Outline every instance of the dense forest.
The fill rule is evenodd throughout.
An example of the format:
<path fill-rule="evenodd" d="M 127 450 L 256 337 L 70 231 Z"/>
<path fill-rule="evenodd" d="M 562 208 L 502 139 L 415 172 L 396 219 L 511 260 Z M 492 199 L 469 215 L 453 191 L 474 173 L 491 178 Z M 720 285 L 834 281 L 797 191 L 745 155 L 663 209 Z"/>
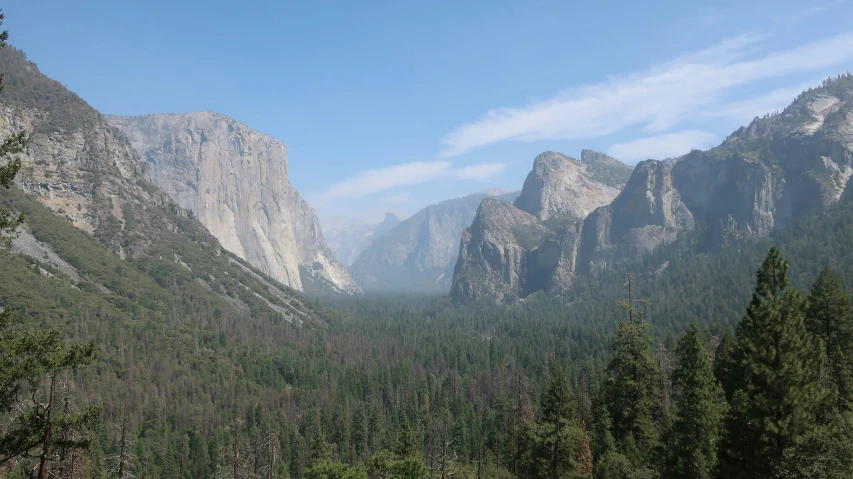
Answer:
<path fill-rule="evenodd" d="M 205 230 L 171 204 L 157 211 L 164 227 L 147 232 L 152 240 L 148 255 L 120 257 L 108 230 L 87 235 L 16 187 L 13 180 L 23 167 L 16 157 L 26 146 L 26 135 L 18 133 L 0 143 L 0 307 L 0 477 L 17 478 L 468 478 L 853 478 L 853 295 L 853 198 L 847 197 L 825 211 L 801 218 L 767 238 L 747 240 L 716 251 L 703 250 L 702 231 L 685 232 L 676 241 L 614 269 L 579 278 L 564 296 L 533 295 L 514 307 L 488 301 L 460 306 L 443 297 L 306 298 L 278 284 L 220 248 Z M 56 105 L 57 116 L 42 125 L 50 130 L 75 121 L 77 97 L 53 96 L 51 83 L 27 84 L 12 76 L 8 92 L 22 108 L 35 96 Z M 24 255 L 10 247 L 16 234 L 51 248 Z M 53 253 L 69 266 L 58 267 Z"/>

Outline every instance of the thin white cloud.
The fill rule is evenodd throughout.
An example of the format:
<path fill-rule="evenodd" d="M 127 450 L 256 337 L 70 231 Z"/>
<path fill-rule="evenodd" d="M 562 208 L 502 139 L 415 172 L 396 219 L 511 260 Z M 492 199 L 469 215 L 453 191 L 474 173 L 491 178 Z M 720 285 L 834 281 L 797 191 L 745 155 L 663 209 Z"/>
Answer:
<path fill-rule="evenodd" d="M 687 153 L 694 149 L 705 149 L 714 145 L 717 141 L 717 136 L 709 132 L 694 130 L 687 130 L 678 132 L 662 134 L 613 145 L 606 151 L 609 155 L 628 163 L 632 163 L 647 159 L 662 159 L 679 156 Z"/>
<path fill-rule="evenodd" d="M 407 192 L 402 194 L 392 195 L 384 198 L 380 200 L 383 204 L 392 205 L 396 205 L 400 204 L 405 203 L 410 199 L 411 193 Z"/>
<path fill-rule="evenodd" d="M 382 168 L 368 170 L 361 172 L 354 176 L 334 184 L 328 189 L 316 197 L 313 202 L 321 206 L 331 201 L 346 199 L 356 199 L 400 187 L 420 185 L 441 178 L 448 178 L 458 180 L 471 180 L 484 181 L 498 174 L 505 169 L 507 165 L 494 163 L 475 165 L 454 169 L 450 161 L 435 161 L 433 162 L 414 162 L 394 165 Z M 403 197 L 405 195 L 388 196 L 385 200 Z"/>
<path fill-rule="evenodd" d="M 845 2 L 842 0 L 836 0 L 831 2 L 822 4 L 814 5 L 807 10 L 810 14 L 817 14 L 841 5 Z"/>
<path fill-rule="evenodd" d="M 744 123 L 748 123 L 754 118 L 783 109 L 787 106 L 802 92 L 819 84 L 821 80 L 815 79 L 814 81 L 806 82 L 794 87 L 777 89 L 760 96 L 743 100 L 727 103 L 718 108 L 710 110 L 698 116 L 732 118 Z"/>
<path fill-rule="evenodd" d="M 452 171 L 451 176 L 456 179 L 465 180 L 486 181 L 499 174 L 506 169 L 508 165 L 497 163 L 492 163 L 488 164 L 483 164 L 460 168 Z"/>
<path fill-rule="evenodd" d="M 744 36 L 726 40 L 705 50 L 686 54 L 672 61 L 645 71 L 611 78 L 601 83 L 583 86 L 563 92 L 548 100 L 517 108 L 501 108 L 490 111 L 476 121 L 458 127 L 442 138 L 443 147 L 440 158 L 454 157 L 484 146 L 506 141 L 566 140 L 601 137 L 638 125 L 651 134 L 662 133 L 679 125 L 685 120 L 715 105 L 725 104 L 722 96 L 729 90 L 761 80 L 776 78 L 795 73 L 809 72 L 853 61 L 853 31 L 783 51 L 761 55 L 756 54 L 761 37 Z"/>
<path fill-rule="evenodd" d="M 434 162 L 413 162 L 394 165 L 387 167 L 363 171 L 355 176 L 334 184 L 319 197 L 319 203 L 345 198 L 353 199 L 360 198 L 379 192 L 402 186 L 413 186 L 434 180 L 446 172 L 452 164 L 447 161 L 436 161 Z"/>

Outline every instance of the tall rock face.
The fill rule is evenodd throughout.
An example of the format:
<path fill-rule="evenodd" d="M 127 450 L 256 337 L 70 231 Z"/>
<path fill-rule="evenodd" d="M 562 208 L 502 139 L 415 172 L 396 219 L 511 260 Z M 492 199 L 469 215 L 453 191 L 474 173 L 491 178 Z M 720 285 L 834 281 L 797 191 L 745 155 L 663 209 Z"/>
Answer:
<path fill-rule="evenodd" d="M 598 208 L 583 221 L 577 273 L 587 273 L 593 270 L 606 268 L 616 262 L 649 252 L 659 245 L 676 239 L 678 231 L 694 228 L 694 218 L 673 186 L 672 163 L 648 160 L 638 164 L 620 195 L 609 205 Z"/>
<path fill-rule="evenodd" d="M 507 303 L 512 303 L 537 291 L 562 291 L 570 286 L 574 278 L 583 220 L 598 207 L 609 204 L 619 193 L 630 172 L 630 168 L 603 154 L 584 150 L 581 161 L 559 153 L 546 152 L 537 156 L 520 194 L 513 204 L 491 200 L 482 202 L 471 227 L 463 231 L 459 255 L 454 272 L 451 295 L 458 300 L 472 300 L 484 297 L 492 297 Z"/>
<path fill-rule="evenodd" d="M 446 293 L 450 288 L 455 263 L 459 253 L 459 238 L 465 228 L 471 225 L 481 201 L 490 197 L 514 201 L 518 194 L 492 190 L 456 199 L 449 200 L 424 208 L 374 240 L 349 269 L 350 273 L 366 292 L 422 293 Z"/>
<path fill-rule="evenodd" d="M 538 155 L 534 162 L 533 169 L 525 181 L 520 196 L 515 202 L 515 206 L 534 215 L 542 221 L 553 219 L 583 219 L 597 207 L 610 202 L 619 192 L 618 187 L 599 182 L 592 174 L 587 172 L 588 165 L 559 153 L 548 152 Z"/>
<path fill-rule="evenodd" d="M 383 221 L 378 224 L 374 224 L 337 218 L 333 218 L 325 222 L 324 235 L 329 246 L 333 251 L 338 260 L 346 267 L 350 267 L 358 258 L 358 257 L 375 239 L 380 237 L 386 232 L 398 225 L 402 221 L 394 213 L 386 213 Z"/>
<path fill-rule="evenodd" d="M 224 115 L 208 112 L 195 112 L 186 114 L 151 115 L 138 117 L 108 117 L 110 124 L 125 134 L 133 147 L 146 160 L 151 180 L 181 206 L 193 212 L 225 248 L 282 283 L 295 289 L 315 292 L 334 291 L 349 294 L 361 291 L 326 245 L 315 211 L 289 183 L 285 143 L 255 131 Z"/>
<path fill-rule="evenodd" d="M 781 113 L 758 118 L 733 133 L 720 145 L 708 151 L 694 151 L 677 159 L 665 162 L 650 160 L 637 165 L 621 192 L 613 201 L 595 209 L 581 221 L 572 223 L 559 241 L 562 261 L 549 281 L 539 280 L 543 290 L 556 291 L 557 278 L 568 278 L 601 270 L 643 255 L 661 245 L 674 241 L 680 232 L 701 228 L 700 246 L 709 251 L 765 235 L 804 214 L 825 208 L 849 193 L 853 178 L 853 76 L 847 75 L 805 92 Z M 516 205 L 551 223 L 550 211 L 568 218 L 581 213 L 585 208 L 572 208 L 585 193 L 562 189 L 566 183 L 550 180 L 541 166 L 556 157 L 548 152 L 548 161 L 537 162 L 524 187 L 531 186 L 530 194 L 523 193 Z M 475 255 L 461 253 L 453 290 L 456 299 L 467 300 L 486 295 L 505 301 L 531 293 L 530 287 L 520 288 L 515 284 L 537 284 L 531 279 L 481 287 L 482 295 L 468 285 L 476 282 L 466 277 L 467 263 L 488 264 Z M 463 235 L 463 251 L 480 251 L 464 243 L 487 235 L 472 231 Z M 598 163 L 600 172 L 608 159 L 591 152 L 581 156 Z M 534 245 L 526 254 L 532 254 L 539 246 Z M 589 195 L 595 199 L 599 193 L 593 190 Z M 485 275 L 486 281 L 494 281 L 494 276 Z M 513 291 L 514 296 L 501 292 L 507 289 Z"/>

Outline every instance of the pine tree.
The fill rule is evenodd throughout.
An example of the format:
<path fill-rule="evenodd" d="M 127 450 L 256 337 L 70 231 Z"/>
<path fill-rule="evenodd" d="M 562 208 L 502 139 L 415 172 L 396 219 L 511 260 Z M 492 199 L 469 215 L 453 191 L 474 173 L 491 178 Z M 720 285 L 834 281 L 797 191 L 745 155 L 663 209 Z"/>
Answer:
<path fill-rule="evenodd" d="M 735 339 L 730 329 L 725 328 L 716 349 L 713 364 L 714 375 L 720 383 L 725 393 L 727 401 L 731 401 L 738 376 L 737 362 L 733 355 L 735 351 Z"/>
<path fill-rule="evenodd" d="M 351 439 L 350 440 L 355 453 L 354 458 L 359 461 L 363 459 L 367 441 L 367 436 L 365 431 L 366 425 L 366 419 L 362 408 L 357 408 L 353 414 L 352 423 L 350 430 Z"/>
<path fill-rule="evenodd" d="M 372 475 L 377 475 L 381 477 L 396 478 L 427 479 L 429 475 L 429 471 L 424 461 L 413 431 L 406 420 L 392 452 L 386 451 L 381 451 L 373 455 L 369 461 L 369 470 Z"/>
<path fill-rule="evenodd" d="M 737 328 L 737 344 L 735 354 L 739 359 L 742 375 L 735 385 L 730 415 L 722 448 L 721 477 L 771 478 L 784 468 L 786 451 L 819 427 L 817 423 L 818 414 L 827 404 L 828 394 L 821 381 L 824 365 L 821 343 L 810 335 L 804 324 L 806 301 L 803 295 L 789 286 L 788 265 L 777 248 L 772 246 L 757 273 L 757 284 L 745 316 Z"/>
<path fill-rule="evenodd" d="M 22 130 L 7 137 L 0 144 L 0 161 L 6 161 L 0 167 L 0 186 L 9 189 L 21 167 L 21 161 L 16 155 L 24 150 L 26 146 L 26 132 Z M 8 248 L 11 244 L 11 240 L 17 236 L 17 228 L 25 221 L 22 212 L 16 215 L 4 208 L 0 208 L 0 246 Z M 0 35 L 0 48 L 5 47 L 9 36 L 8 31 L 3 31 Z M 3 74 L 0 72 L 0 92 L 3 92 Z M 0 10 L 0 26 L 6 17 Z"/>
<path fill-rule="evenodd" d="M 536 453 L 536 461 L 539 477 L 550 478 L 576 477 L 580 470 L 578 459 L 585 433 L 577 426 L 574 409 L 574 401 L 570 391 L 567 378 L 561 367 L 557 368 L 543 397 L 541 417 L 539 423 Z"/>
<path fill-rule="evenodd" d="M 812 288 L 808 300 L 809 305 L 806 316 L 805 324 L 810 333 L 822 339 L 825 345 L 831 381 L 838 398 L 837 404 L 840 411 L 853 411 L 853 300 L 832 271 L 825 268 L 820 274 Z"/>
<path fill-rule="evenodd" d="M 673 479 L 710 479 L 716 465 L 717 449 L 722 430 L 724 414 L 725 396 L 719 383 L 714 376 L 708 355 L 704 348 L 699 329 L 695 323 L 690 325 L 680 340 L 676 350 L 676 365 L 673 374 L 673 384 L 675 392 L 675 418 L 672 430 L 672 448 L 669 452 Z"/>
<path fill-rule="evenodd" d="M 644 463 L 648 463 L 659 436 L 657 421 L 662 415 L 660 400 L 660 374 L 656 358 L 652 355 L 650 344 L 651 340 L 647 332 L 648 324 L 624 320 L 619 326 L 613 344 L 614 356 L 607 367 L 610 375 L 604 386 L 607 406 L 612 422 L 612 433 L 618 447 L 623 449 L 629 438 L 634 442 Z"/>

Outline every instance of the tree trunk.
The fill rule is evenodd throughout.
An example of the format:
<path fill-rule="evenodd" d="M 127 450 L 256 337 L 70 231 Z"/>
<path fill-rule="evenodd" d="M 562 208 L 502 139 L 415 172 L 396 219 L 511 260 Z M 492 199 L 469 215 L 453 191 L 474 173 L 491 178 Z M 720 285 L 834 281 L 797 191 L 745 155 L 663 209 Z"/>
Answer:
<path fill-rule="evenodd" d="M 43 445 L 40 457 L 40 463 L 38 479 L 47 479 L 48 474 L 47 467 L 47 461 L 50 447 L 52 422 L 52 411 L 54 392 L 55 380 L 54 376 L 51 376 L 49 399 L 47 406 L 47 413 L 44 434 Z"/>

